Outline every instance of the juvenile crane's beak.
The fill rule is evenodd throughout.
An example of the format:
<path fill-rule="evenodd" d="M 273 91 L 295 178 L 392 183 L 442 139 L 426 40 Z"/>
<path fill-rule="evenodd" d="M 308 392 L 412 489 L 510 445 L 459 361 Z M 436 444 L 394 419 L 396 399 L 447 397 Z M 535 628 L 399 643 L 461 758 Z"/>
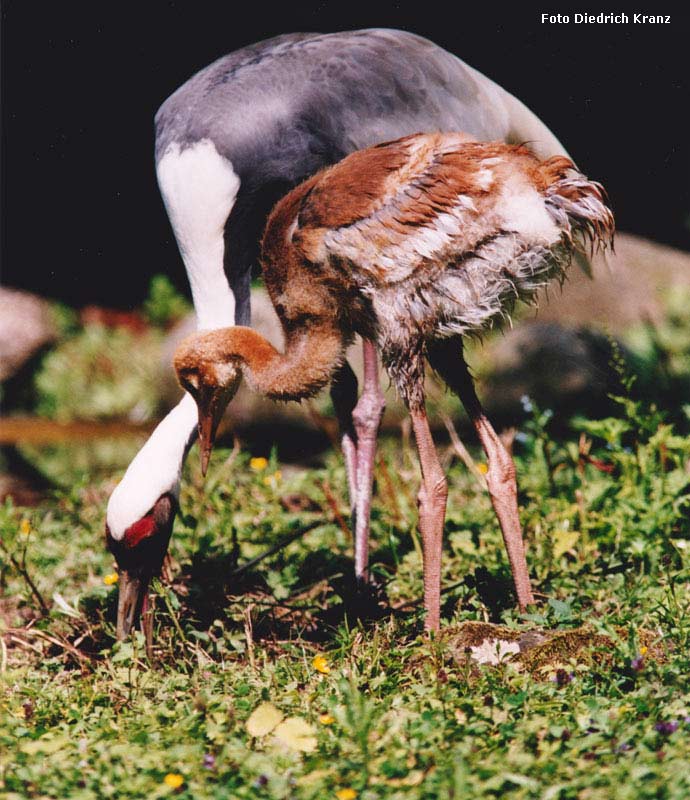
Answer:
<path fill-rule="evenodd" d="M 225 392 L 218 389 L 210 393 L 204 393 L 197 398 L 198 416 L 198 429 L 200 445 L 201 465 L 202 475 L 206 475 L 218 428 L 226 408 L 228 400 L 224 398 Z"/>
<path fill-rule="evenodd" d="M 185 339 L 178 347 L 173 358 L 173 362 L 181 387 L 191 395 L 196 403 L 198 411 L 198 431 L 201 455 L 202 475 L 206 474 L 218 427 L 228 404 L 238 389 L 242 378 L 242 372 L 236 360 L 232 356 L 227 357 L 222 348 L 223 338 L 233 329 L 220 329 L 218 330 L 201 332 Z"/>
<path fill-rule="evenodd" d="M 237 391 L 242 376 L 237 374 L 229 384 L 207 386 L 203 384 L 195 394 L 198 411 L 198 429 L 200 444 L 202 473 L 205 477 L 207 471 L 218 428 L 229 403 Z"/>

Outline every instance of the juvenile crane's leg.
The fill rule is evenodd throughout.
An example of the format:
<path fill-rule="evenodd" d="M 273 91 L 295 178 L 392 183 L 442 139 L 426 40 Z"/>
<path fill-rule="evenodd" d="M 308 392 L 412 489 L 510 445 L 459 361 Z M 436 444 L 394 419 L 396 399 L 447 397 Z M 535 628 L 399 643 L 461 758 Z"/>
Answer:
<path fill-rule="evenodd" d="M 338 370 L 331 384 L 331 396 L 339 421 L 341 432 L 341 445 L 346 466 L 350 497 L 352 526 L 354 530 L 355 562 L 355 575 L 360 582 L 368 581 L 368 553 L 371 498 L 373 483 L 373 470 L 377 435 L 385 405 L 384 395 L 380 387 L 377 353 L 374 344 L 364 339 L 363 344 L 364 376 L 362 394 L 357 402 L 357 378 L 347 362 Z"/>
<path fill-rule="evenodd" d="M 513 459 L 504 446 L 485 414 L 477 396 L 473 382 L 462 354 L 462 340 L 456 338 L 436 342 L 429 350 L 428 357 L 432 366 L 461 400 L 474 426 L 486 455 L 488 468 L 486 479 L 493 507 L 498 518 L 509 559 L 519 605 L 521 611 L 534 602 L 525 554 L 525 548 L 518 514 L 516 474 Z"/>
<path fill-rule="evenodd" d="M 447 481 L 437 455 L 424 406 L 418 408 L 411 408 L 410 413 L 421 466 L 422 482 L 418 497 L 419 515 L 419 526 L 422 538 L 423 560 L 424 603 L 426 613 L 425 626 L 426 631 L 438 631 L 440 622 L 440 599 L 441 565 L 443 533 L 447 499 Z"/>
<path fill-rule="evenodd" d="M 362 393 L 352 413 L 352 418 L 356 436 L 357 465 L 356 470 L 356 506 L 354 518 L 355 532 L 355 574 L 357 579 L 363 582 L 368 581 L 369 541 L 369 533 L 375 452 L 378 433 L 385 406 L 385 398 L 380 385 L 377 354 L 375 345 L 366 338 L 363 342 L 363 354 L 364 372 Z"/>

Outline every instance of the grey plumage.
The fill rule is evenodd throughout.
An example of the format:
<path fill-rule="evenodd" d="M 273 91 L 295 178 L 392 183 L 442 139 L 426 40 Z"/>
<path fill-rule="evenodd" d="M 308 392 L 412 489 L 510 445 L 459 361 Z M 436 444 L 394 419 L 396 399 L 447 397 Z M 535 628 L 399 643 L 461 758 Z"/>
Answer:
<path fill-rule="evenodd" d="M 293 181 L 357 149 L 413 132 L 437 130 L 463 130 L 482 140 L 510 137 L 508 114 L 498 106 L 490 92 L 506 93 L 452 55 L 419 36 L 399 31 L 371 30 L 329 34 L 289 34 L 255 44 L 223 57 L 196 74 L 162 105 L 156 117 L 156 154 L 159 158 L 171 142 L 190 143 L 209 137 L 222 155 L 230 159 L 241 178 L 270 173 Z"/>
<path fill-rule="evenodd" d="M 257 256 L 258 241 L 268 212 L 277 199 L 304 178 L 356 150 L 415 132 L 462 130 L 481 140 L 527 141 L 540 158 L 566 152 L 545 125 L 509 93 L 448 52 L 420 36 L 397 30 L 372 29 L 330 34 L 288 34 L 254 44 L 224 56 L 196 74 L 164 102 L 156 116 L 156 158 L 158 162 L 172 144 L 186 147 L 206 138 L 212 141 L 219 153 L 230 161 L 242 184 L 226 227 L 225 270 L 237 301 L 237 323 L 249 323 L 249 274 Z"/>

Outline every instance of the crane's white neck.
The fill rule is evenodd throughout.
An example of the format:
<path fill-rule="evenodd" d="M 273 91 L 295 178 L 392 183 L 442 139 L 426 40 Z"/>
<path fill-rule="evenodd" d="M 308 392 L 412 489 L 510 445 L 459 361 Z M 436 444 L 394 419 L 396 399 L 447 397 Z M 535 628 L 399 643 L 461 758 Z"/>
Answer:
<path fill-rule="evenodd" d="M 199 328 L 203 330 L 235 325 L 236 303 L 224 271 L 224 232 L 226 223 L 235 202 L 240 185 L 240 180 L 229 160 L 220 155 L 211 140 L 205 139 L 184 147 L 175 141 L 169 146 L 157 165 L 158 183 L 189 278 Z"/>
<path fill-rule="evenodd" d="M 106 516 L 106 521 L 113 539 L 120 540 L 130 526 L 142 518 L 162 495 L 168 492 L 177 497 L 179 493 L 180 476 L 187 446 L 196 429 L 198 414 L 195 402 L 190 395 L 186 394 L 181 401 L 158 425 L 149 439 L 130 464 L 125 474 L 109 499 Z"/>
<path fill-rule="evenodd" d="M 220 155 L 211 140 L 205 139 L 188 146 L 172 143 L 157 164 L 157 173 L 160 189 L 189 278 L 199 329 L 214 329 L 235 325 L 236 303 L 224 271 L 225 225 L 237 197 L 240 181 L 230 161 Z M 117 540 L 122 538 L 129 527 L 143 517 L 166 491 L 178 497 L 180 477 L 188 443 L 195 432 L 198 416 L 195 402 L 186 394 L 178 405 L 164 418 L 132 462 L 109 500 L 106 519 L 111 535 Z"/>

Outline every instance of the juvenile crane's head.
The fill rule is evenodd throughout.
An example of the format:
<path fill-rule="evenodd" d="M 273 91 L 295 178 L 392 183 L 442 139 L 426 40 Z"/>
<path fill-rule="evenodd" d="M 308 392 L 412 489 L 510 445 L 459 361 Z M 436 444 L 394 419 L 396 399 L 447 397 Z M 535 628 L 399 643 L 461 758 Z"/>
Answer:
<path fill-rule="evenodd" d="M 210 457 L 218 427 L 227 406 L 237 392 L 242 379 L 241 357 L 227 354 L 226 340 L 229 335 L 238 329 L 222 329 L 193 335 L 182 342 L 175 352 L 174 365 L 180 385 L 194 398 L 198 409 L 198 429 L 200 444 L 202 474 L 206 474 Z"/>

